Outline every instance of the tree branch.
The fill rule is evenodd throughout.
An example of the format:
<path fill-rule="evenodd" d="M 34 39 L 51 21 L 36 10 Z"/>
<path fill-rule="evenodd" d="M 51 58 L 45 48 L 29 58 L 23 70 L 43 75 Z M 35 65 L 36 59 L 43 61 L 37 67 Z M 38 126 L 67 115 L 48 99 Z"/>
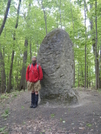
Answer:
<path fill-rule="evenodd" d="M 0 36 L 2 32 L 5 25 L 8 14 L 9 8 L 10 8 L 11 0 L 8 0 L 8 2 L 6 10 L 4 17 L 4 19 L 1 26 L 0 31 Z"/>

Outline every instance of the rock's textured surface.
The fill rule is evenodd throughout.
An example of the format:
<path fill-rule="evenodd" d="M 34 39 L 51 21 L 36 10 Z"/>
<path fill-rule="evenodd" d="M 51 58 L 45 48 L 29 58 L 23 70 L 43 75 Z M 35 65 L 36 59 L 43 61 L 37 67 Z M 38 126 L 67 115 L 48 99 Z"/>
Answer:
<path fill-rule="evenodd" d="M 59 97 L 63 96 L 63 98 L 69 102 L 76 102 L 77 100 L 76 94 L 72 88 L 73 87 L 74 67 L 74 57 L 73 46 L 72 42 L 69 37 L 69 36 L 64 30 L 60 29 L 57 29 L 51 32 L 47 35 L 46 36 L 42 42 L 42 43 L 39 50 L 37 58 L 38 62 L 42 67 L 44 76 L 42 81 L 41 82 L 42 87 L 41 92 L 41 98 L 53 96 L 51 97 Z"/>

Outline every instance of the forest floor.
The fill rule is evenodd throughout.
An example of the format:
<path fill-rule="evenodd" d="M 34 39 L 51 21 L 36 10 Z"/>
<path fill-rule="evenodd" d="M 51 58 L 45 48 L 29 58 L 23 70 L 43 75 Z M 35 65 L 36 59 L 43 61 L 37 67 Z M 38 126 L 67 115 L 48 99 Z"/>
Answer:
<path fill-rule="evenodd" d="M 39 106 L 35 109 L 33 109 L 29 108 L 30 104 L 30 94 L 28 91 L 14 92 L 10 94 L 5 94 L 0 96 L 0 134 L 101 134 L 101 92 L 93 90 L 85 90 L 81 89 L 83 90 L 78 90 L 79 96 L 79 102 L 78 104 L 69 106 L 65 104 L 59 104 L 55 101 L 54 103 L 50 101 L 47 100 L 46 102 L 39 104 Z"/>

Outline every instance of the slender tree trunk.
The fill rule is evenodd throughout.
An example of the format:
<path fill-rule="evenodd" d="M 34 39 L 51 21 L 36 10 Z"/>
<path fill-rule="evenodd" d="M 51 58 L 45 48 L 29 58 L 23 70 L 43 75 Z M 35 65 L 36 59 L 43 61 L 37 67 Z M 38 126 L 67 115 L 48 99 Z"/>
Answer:
<path fill-rule="evenodd" d="M 26 86 L 26 82 L 25 77 L 26 79 L 25 75 L 26 77 L 26 69 L 27 55 L 27 50 L 28 44 L 28 40 L 26 37 L 25 42 L 24 46 L 25 48 L 23 59 L 23 64 L 21 72 L 21 77 L 20 81 L 19 90 L 24 89 L 25 91 Z M 29 3 L 28 14 L 26 22 L 27 21 L 28 22 L 30 20 L 29 11 L 30 13 L 31 3 L 33 1 L 30 0 Z M 26 26 L 29 27 L 29 24 Z M 30 50 L 31 52 L 31 48 L 30 46 Z M 31 46 L 31 41 L 30 44 Z"/>
<path fill-rule="evenodd" d="M 0 79 L 1 80 L 0 89 L 2 90 L 0 92 L 1 92 L 3 93 L 6 92 L 6 75 L 5 75 L 5 62 L 4 62 L 4 58 L 5 58 L 5 51 L 4 51 L 4 47 L 3 47 L 3 51 L 0 49 L 0 74 L 1 74 Z M 1 44 L 0 44 L 0 48 L 1 48 Z M 6 34 L 4 35 L 5 38 Z M 6 31 L 6 29 L 5 30 Z M 6 32 L 5 33 L 6 33 Z"/>
<path fill-rule="evenodd" d="M 99 87 L 99 60 L 98 59 L 99 55 L 97 47 L 97 39 L 98 41 L 97 36 L 97 0 L 95 2 L 95 32 L 91 33 L 94 35 L 95 35 L 92 40 L 93 46 L 93 51 L 95 58 L 95 89 L 97 90 Z M 90 21 L 91 30 L 93 30 L 94 25 L 93 27 L 93 21 L 91 18 Z M 90 11 L 92 8 L 92 4 L 90 4 Z"/>
<path fill-rule="evenodd" d="M 59 20 L 58 13 L 57 11 L 56 18 L 56 23 L 57 21 L 56 25 L 57 23 L 57 29 L 59 25 L 58 22 Z M 56 6 L 58 7 L 57 1 L 55 1 Z"/>
<path fill-rule="evenodd" d="M 11 84 L 12 72 L 13 64 L 14 54 L 14 50 L 12 51 L 11 62 L 9 75 L 9 80 L 7 90 L 8 94 L 9 93 L 11 89 Z"/>
<path fill-rule="evenodd" d="M 59 9 L 60 17 L 60 25 L 62 29 L 62 25 L 61 16 L 61 0 L 60 1 Z"/>
<path fill-rule="evenodd" d="M 26 69 L 27 55 L 27 51 L 28 41 L 29 40 L 25 39 L 25 45 L 24 45 L 26 49 L 24 53 L 23 60 L 23 65 L 22 69 L 21 74 L 20 86 L 19 90 L 24 89 L 25 91 L 26 86 L 25 79 L 26 73 Z"/>
<path fill-rule="evenodd" d="M 95 26 L 96 32 L 95 45 L 95 69 L 96 83 L 95 88 L 97 91 L 98 87 L 98 70 L 97 57 L 98 59 L 97 50 L 97 43 L 98 39 L 97 34 L 97 0 L 95 0 Z"/>
<path fill-rule="evenodd" d="M 37 41 L 36 39 L 37 48 L 36 52 L 38 52 L 39 48 L 38 37 L 38 33 L 37 36 Z"/>
<path fill-rule="evenodd" d="M 82 83 L 82 87 L 84 87 L 84 77 L 82 65 L 81 63 L 81 71 Z"/>
<path fill-rule="evenodd" d="M 13 66 L 14 54 L 14 50 L 12 51 L 11 62 L 9 76 L 9 80 L 8 85 L 7 92 L 10 92 L 11 87 L 11 83 L 12 73 Z M 17 17 L 15 27 L 16 30 L 18 26 L 19 14 L 21 2 L 21 0 L 19 0 L 19 3 L 17 11 Z M 15 40 L 15 33 L 14 31 L 13 40 Z M 15 45 L 14 43 L 13 47 Z"/>
<path fill-rule="evenodd" d="M 88 64 L 87 66 L 87 89 L 89 84 L 88 77 Z"/>
<path fill-rule="evenodd" d="M 94 36 L 92 40 L 93 52 L 95 57 L 95 36 Z M 94 26 L 93 24 L 93 20 L 94 19 L 90 18 L 90 27 L 92 31 Z M 92 4 L 90 4 L 90 11 L 92 8 Z M 92 32 L 92 35 L 95 35 L 95 33 L 96 32 Z"/>
<path fill-rule="evenodd" d="M 73 31 L 73 41 L 74 39 L 74 23 L 73 16 L 72 5 L 71 0 L 70 1 L 71 13 L 72 19 Z M 74 77 L 73 84 L 75 87 L 75 59 L 74 62 Z M 75 57 L 75 56 L 74 55 L 74 57 Z"/>
<path fill-rule="evenodd" d="M 41 1 L 42 7 L 42 8 L 44 15 L 44 19 L 45 23 L 46 35 L 47 33 L 47 18 L 44 6 L 43 5 L 43 0 Z"/>
<path fill-rule="evenodd" d="M 4 93 L 6 88 L 6 80 L 5 69 L 4 58 L 1 51 L 0 52 L 0 71 L 1 77 L 0 75 L 1 82 L 0 86 L 1 85 L 0 87 L 1 91 L 0 92 Z"/>
<path fill-rule="evenodd" d="M 19 75 L 19 69 L 17 67 L 17 73 L 15 77 L 16 85 L 16 89 L 15 87 L 16 91 L 18 87 L 18 80 L 19 82 L 18 75 L 19 77 L 18 73 Z M 17 61 L 17 66 L 19 66 L 19 61 Z"/>
<path fill-rule="evenodd" d="M 78 88 L 79 86 L 79 62 L 78 64 Z"/>
<path fill-rule="evenodd" d="M 57 14 L 57 29 L 58 27 L 58 12 Z"/>
<path fill-rule="evenodd" d="M 99 64 L 99 87 L 101 90 L 101 39 L 100 41 L 100 51 Z"/>
<path fill-rule="evenodd" d="M 4 17 L 2 24 L 0 28 L 0 36 L 2 33 L 3 29 L 5 25 L 8 14 L 11 2 L 11 0 L 8 0 L 8 1 L 5 14 Z"/>
<path fill-rule="evenodd" d="M 97 56 L 97 73 L 98 85 L 98 90 L 99 88 L 99 84 L 100 86 L 99 81 L 99 52 L 98 54 L 99 50 L 98 49 Z"/>
<path fill-rule="evenodd" d="M 7 71 L 7 75 L 6 79 L 7 83 L 7 87 L 8 89 L 9 78 L 8 69 Z M 8 65 L 10 60 L 9 56 L 8 54 Z"/>
<path fill-rule="evenodd" d="M 32 58 L 32 53 L 31 48 L 32 50 L 31 46 L 32 48 L 31 40 L 30 43 L 30 62 Z"/>
<path fill-rule="evenodd" d="M 86 35 L 86 0 L 84 0 L 84 9 L 85 21 L 85 89 L 86 87 L 86 38 L 87 40 Z"/>

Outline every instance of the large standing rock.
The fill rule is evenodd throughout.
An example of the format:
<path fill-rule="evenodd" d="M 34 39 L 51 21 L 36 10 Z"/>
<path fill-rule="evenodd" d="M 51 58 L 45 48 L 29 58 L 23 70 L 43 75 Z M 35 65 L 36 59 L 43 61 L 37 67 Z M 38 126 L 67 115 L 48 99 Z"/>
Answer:
<path fill-rule="evenodd" d="M 69 36 L 64 30 L 60 29 L 56 29 L 48 34 L 46 36 L 42 42 L 42 44 L 41 44 L 37 58 L 38 62 L 42 67 L 44 76 L 42 81 L 41 82 L 42 87 L 41 92 L 41 98 L 47 97 L 54 96 L 54 97 L 61 96 L 66 100 L 69 102 L 76 102 L 77 100 L 76 94 L 72 88 L 73 87 L 74 73 L 74 59 L 73 44 L 69 37 Z"/>

